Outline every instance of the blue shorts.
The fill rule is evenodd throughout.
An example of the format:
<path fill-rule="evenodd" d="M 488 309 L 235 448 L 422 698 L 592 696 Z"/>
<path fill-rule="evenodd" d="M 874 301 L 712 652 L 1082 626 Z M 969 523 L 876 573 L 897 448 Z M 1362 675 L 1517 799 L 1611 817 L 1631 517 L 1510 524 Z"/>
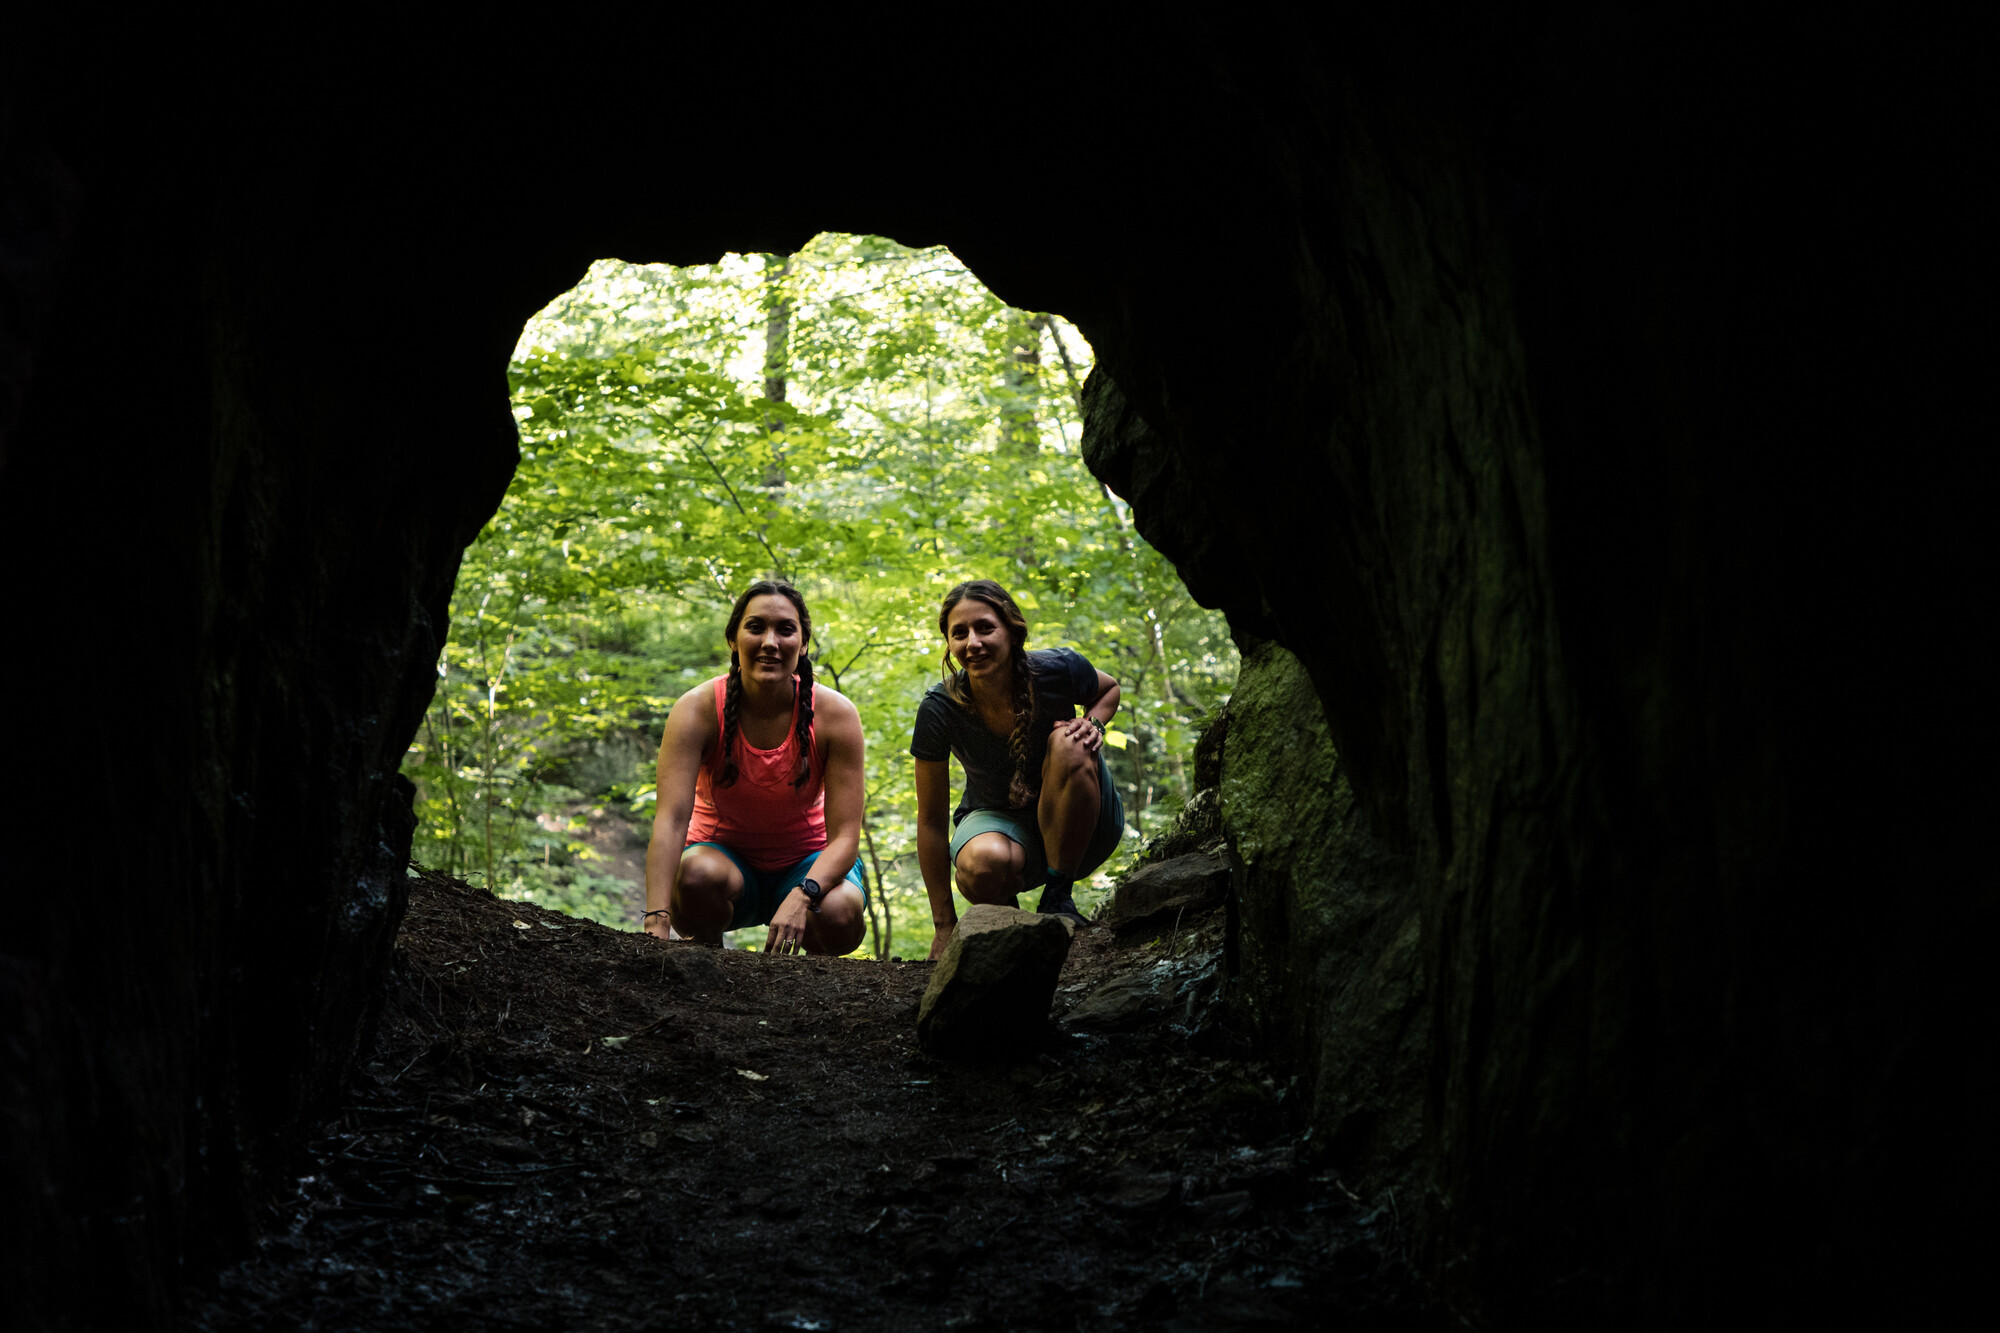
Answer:
<path fill-rule="evenodd" d="M 969 811 L 955 826 L 948 853 L 954 867 L 960 851 L 971 838 L 987 832 L 999 832 L 1024 848 L 1024 887 L 1031 891 L 1045 884 L 1047 865 L 1038 823 L 1038 812 L 1033 807 L 1019 810 L 982 809 Z M 1101 799 L 1098 821 L 1074 877 L 1080 881 L 1097 870 L 1115 851 L 1124 833 L 1124 813 L 1121 798 L 1101 749 L 1098 758 Z"/>
<path fill-rule="evenodd" d="M 817 850 L 787 869 L 759 870 L 751 866 L 728 845 L 717 842 L 694 842 L 687 847 L 712 847 L 722 852 L 743 875 L 744 889 L 735 906 L 734 914 L 727 929 L 736 930 L 769 923 L 784 898 L 805 879 L 821 854 Z M 861 861 L 858 857 L 844 878 L 861 889 L 864 906 L 868 900 L 868 889 Z"/>

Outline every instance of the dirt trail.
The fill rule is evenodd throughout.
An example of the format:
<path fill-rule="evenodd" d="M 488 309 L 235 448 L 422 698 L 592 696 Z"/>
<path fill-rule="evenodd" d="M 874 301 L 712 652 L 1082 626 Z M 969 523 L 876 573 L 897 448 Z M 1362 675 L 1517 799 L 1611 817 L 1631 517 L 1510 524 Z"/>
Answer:
<path fill-rule="evenodd" d="M 1071 1329 L 1434 1328 L 1441 1319 L 1414 1300 L 1393 1237 L 1393 1211 L 1363 1205 L 1314 1163 L 1284 1082 L 1238 1055 L 1202 1014 L 1220 923 L 1181 930 L 1169 946 L 1124 947 L 1102 928 L 1080 935 L 1064 977 L 1060 1010 L 1113 977 L 1150 969 L 1179 1006 L 1125 1033 L 1089 1036 L 1055 1031 L 1033 1059 L 990 1069 L 945 1066 L 915 1051 L 913 1018 L 929 964 L 768 957 L 659 944 L 429 878 L 417 884 L 374 1056 L 357 1075 L 349 1109 L 316 1140 L 295 1194 L 272 1202 L 260 1253 L 190 1300 L 189 1329 Z"/>

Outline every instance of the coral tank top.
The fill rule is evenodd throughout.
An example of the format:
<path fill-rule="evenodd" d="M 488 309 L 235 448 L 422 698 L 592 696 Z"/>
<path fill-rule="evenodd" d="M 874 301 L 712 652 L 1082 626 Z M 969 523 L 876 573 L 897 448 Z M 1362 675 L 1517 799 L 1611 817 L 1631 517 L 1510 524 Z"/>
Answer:
<path fill-rule="evenodd" d="M 735 784 L 717 789 L 714 782 L 724 763 L 721 747 L 726 676 L 712 681 L 719 741 L 712 758 L 698 770 L 693 811 L 685 841 L 723 843 L 756 870 L 784 870 L 826 847 L 823 761 L 817 753 L 816 725 L 808 732 L 814 756 L 809 779 L 797 788 L 792 785 L 797 763 L 797 697 L 782 746 L 767 751 L 751 746 L 740 729 L 736 738 L 738 774 Z"/>

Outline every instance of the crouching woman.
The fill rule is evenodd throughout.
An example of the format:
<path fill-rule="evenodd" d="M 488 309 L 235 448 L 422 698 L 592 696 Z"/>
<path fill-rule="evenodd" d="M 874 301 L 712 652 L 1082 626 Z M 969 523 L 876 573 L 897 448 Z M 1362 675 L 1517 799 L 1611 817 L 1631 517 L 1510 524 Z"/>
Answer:
<path fill-rule="evenodd" d="M 1119 706 L 1120 686 L 1072 649 L 1028 652 L 1026 619 L 1012 597 L 993 580 L 974 580 L 954 587 L 943 602 L 938 625 L 945 639 L 945 680 L 931 687 L 919 704 L 912 742 L 918 801 L 918 851 L 935 930 L 930 956 L 939 957 L 956 924 L 951 875 L 969 902 L 1018 906 L 1018 894 L 1040 887 L 1038 911 L 1082 921 L 1073 899 L 1073 884 L 1096 870 L 1114 851 L 1123 833 L 1125 812 L 1102 753 L 1104 729 Z M 965 772 L 965 790 L 948 827 L 949 756 L 957 756 Z"/>
<path fill-rule="evenodd" d="M 731 656 L 729 672 L 695 687 L 675 703 L 665 727 L 657 769 L 657 810 L 647 857 L 647 931 L 664 939 L 690 939 L 719 947 L 724 932 L 768 923 L 767 952 L 844 955 L 858 946 L 865 932 L 866 889 L 857 858 L 863 795 L 863 734 L 855 707 L 841 694 L 816 684 L 806 651 L 812 631 L 804 596 L 783 581 L 759 581 L 737 598 L 725 630 Z"/>

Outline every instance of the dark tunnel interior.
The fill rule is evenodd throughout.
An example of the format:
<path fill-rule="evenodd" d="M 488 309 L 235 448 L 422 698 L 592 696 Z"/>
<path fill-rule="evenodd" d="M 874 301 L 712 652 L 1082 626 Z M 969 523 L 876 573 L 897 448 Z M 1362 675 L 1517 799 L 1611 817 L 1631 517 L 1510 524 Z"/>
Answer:
<path fill-rule="evenodd" d="M 1511 5 L 1076 22 L 1054 43 L 1011 28 L 863 36 L 839 24 L 768 31 L 693 13 L 616 27 L 369 29 L 286 37 L 96 7 L 16 11 L 0 72 L 0 531 L 11 582 L 8 940 L 0 949 L 0 1265 L 15 1327 L 164 1327 L 183 1288 L 244 1249 L 307 1124 L 330 1108 L 367 1033 L 407 894 L 410 794 L 396 767 L 426 705 L 458 555 L 496 506 L 518 456 L 502 371 L 524 320 L 599 257 L 694 264 L 844 229 L 951 247 L 1005 301 L 1072 319 L 1093 343 L 1086 456 L 1203 603 L 1225 609 L 1247 663 L 1303 672 L 1343 770 L 1342 790 L 1297 795 L 1312 845 L 1235 864 L 1236 989 L 1264 1047 L 1303 1070 L 1343 1171 L 1404 1191 L 1421 1273 L 1480 1326 L 1803 1325 L 1949 1309 L 1976 1266 L 1991 1160 L 1993 1038 L 1978 963 L 1996 904 L 1974 837 L 1987 807 L 1984 641 L 1989 183 L 1976 155 L 1979 32 L 1849 9 L 1766 23 L 1735 11 Z M 1007 174 L 1009 128 L 1031 117 L 1060 130 L 1032 190 Z M 416 307 L 424 328 L 360 394 L 355 358 Z M 1282 741 L 1245 732 L 1244 781 L 1282 790 Z M 119 793 L 85 832 L 67 815 L 110 771 Z M 1227 281 L 1189 291 L 1185 256 L 1220 262 Z M 852 144 L 874 124 L 898 126 L 889 154 Z"/>

